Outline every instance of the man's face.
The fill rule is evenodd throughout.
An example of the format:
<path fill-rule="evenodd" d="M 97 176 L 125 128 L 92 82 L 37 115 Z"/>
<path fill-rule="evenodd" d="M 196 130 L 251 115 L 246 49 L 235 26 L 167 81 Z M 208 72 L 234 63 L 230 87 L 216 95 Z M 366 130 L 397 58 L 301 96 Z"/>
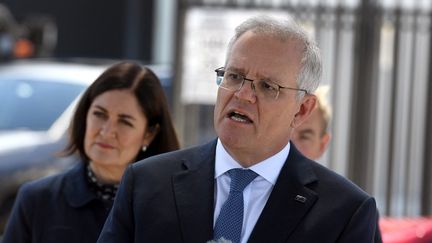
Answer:
<path fill-rule="evenodd" d="M 219 87 L 214 116 L 215 129 L 226 150 L 239 162 L 244 166 L 251 165 L 263 160 L 280 151 L 289 141 L 291 129 L 299 124 L 310 112 L 315 103 L 315 96 L 306 95 L 301 101 L 297 102 L 296 97 L 297 91 L 285 89 L 281 89 L 277 100 L 271 99 L 261 99 L 255 95 L 250 82 L 246 81 L 243 87 L 237 91 L 231 91 Z M 245 76 L 249 79 L 258 80 L 270 80 L 277 83 L 281 86 L 297 88 L 296 79 L 301 66 L 300 62 L 303 55 L 303 46 L 299 41 L 291 40 L 281 41 L 272 37 L 261 34 L 256 34 L 249 31 L 242 35 L 233 45 L 225 69 L 234 71 Z"/>
<path fill-rule="evenodd" d="M 324 122 L 322 114 L 319 109 L 314 109 L 308 119 L 304 121 L 301 125 L 294 129 L 291 137 L 292 141 L 302 154 L 311 159 L 316 160 L 320 158 L 324 153 L 328 143 L 330 136 L 324 129 Z"/>

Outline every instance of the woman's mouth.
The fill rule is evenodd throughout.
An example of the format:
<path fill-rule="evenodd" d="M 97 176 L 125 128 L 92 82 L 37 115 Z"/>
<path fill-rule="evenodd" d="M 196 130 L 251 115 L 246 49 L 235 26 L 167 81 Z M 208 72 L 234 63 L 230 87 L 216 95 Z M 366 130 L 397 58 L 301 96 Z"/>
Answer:
<path fill-rule="evenodd" d="M 108 144 L 104 143 L 97 143 L 98 146 L 105 149 L 110 149 L 114 148 L 114 147 Z"/>

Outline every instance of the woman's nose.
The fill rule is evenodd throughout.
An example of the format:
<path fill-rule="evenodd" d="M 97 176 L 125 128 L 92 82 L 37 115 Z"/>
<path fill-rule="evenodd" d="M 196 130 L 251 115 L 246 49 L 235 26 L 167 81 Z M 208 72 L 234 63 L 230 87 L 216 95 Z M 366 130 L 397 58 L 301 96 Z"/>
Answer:
<path fill-rule="evenodd" d="M 116 133 L 115 124 L 114 125 L 112 121 L 106 121 L 102 126 L 99 133 L 103 136 L 106 137 L 116 137 Z"/>

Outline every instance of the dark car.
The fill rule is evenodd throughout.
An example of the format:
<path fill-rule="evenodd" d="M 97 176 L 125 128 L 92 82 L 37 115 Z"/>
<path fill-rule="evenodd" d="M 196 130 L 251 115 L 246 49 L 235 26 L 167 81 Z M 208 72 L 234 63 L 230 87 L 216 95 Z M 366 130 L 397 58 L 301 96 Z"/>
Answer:
<path fill-rule="evenodd" d="M 77 158 L 59 156 L 59 152 L 64 148 L 67 140 L 67 129 L 76 104 L 81 93 L 113 62 L 101 64 L 79 64 L 72 62 L 30 60 L 0 65 L 0 235 L 1 235 L 19 188 L 25 182 L 63 171 L 76 163 Z M 149 66 L 160 77 L 166 92 L 170 93 L 171 74 L 169 68 L 158 66 Z"/>

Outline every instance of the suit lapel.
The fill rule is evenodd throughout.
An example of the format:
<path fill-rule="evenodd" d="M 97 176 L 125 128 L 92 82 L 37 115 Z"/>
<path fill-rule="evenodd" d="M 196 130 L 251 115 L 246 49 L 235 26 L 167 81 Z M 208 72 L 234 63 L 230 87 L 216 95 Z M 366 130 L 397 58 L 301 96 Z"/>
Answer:
<path fill-rule="evenodd" d="M 174 194 L 180 221 L 180 225 L 183 235 L 184 242 L 205 242 L 211 239 L 213 234 L 214 181 L 214 162 L 216 141 L 195 149 L 191 149 L 188 158 L 183 159 L 184 170 L 173 175 L 173 184 Z"/>
<path fill-rule="evenodd" d="M 299 153 L 295 147 L 291 144 L 290 153 L 281 171 L 277 181 L 263 210 L 253 230 L 248 242 L 285 242 L 302 219 L 314 204 L 318 197 L 315 192 L 305 186 L 317 180 L 315 175 L 310 167 L 307 159 Z"/>

